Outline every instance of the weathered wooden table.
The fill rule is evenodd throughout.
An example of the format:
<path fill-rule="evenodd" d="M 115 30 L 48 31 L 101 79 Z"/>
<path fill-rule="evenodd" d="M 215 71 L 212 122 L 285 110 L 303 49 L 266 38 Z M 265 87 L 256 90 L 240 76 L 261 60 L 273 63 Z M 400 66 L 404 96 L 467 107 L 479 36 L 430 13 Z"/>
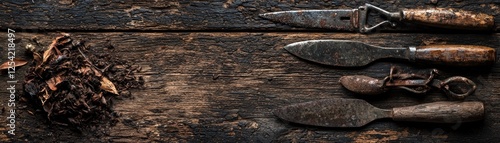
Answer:
<path fill-rule="evenodd" d="M 115 101 L 115 110 L 121 114 L 119 123 L 97 133 L 85 131 L 78 132 L 62 127 L 49 124 L 43 117 L 31 114 L 23 103 L 17 103 L 16 130 L 14 136 L 8 135 L 6 126 L 8 111 L 2 111 L 0 138 L 2 142 L 20 141 L 49 142 L 55 141 L 72 142 L 106 141 L 119 142 L 332 142 L 444 142 L 500 142 L 500 62 L 491 67 L 458 68 L 413 64 L 402 61 L 381 60 L 361 68 L 338 68 L 311 63 L 293 56 L 284 50 L 283 46 L 293 42 L 316 39 L 337 39 L 356 40 L 380 46 L 404 46 L 438 44 L 463 44 L 489 46 L 500 51 L 500 0 L 452 1 L 427 0 L 391 1 L 375 0 L 369 2 L 391 12 L 403 8 L 418 8 L 449 7 L 487 13 L 495 16 L 496 27 L 493 32 L 476 33 L 469 31 L 441 30 L 418 25 L 402 24 L 398 28 L 384 27 L 372 34 L 364 34 L 297 28 L 271 22 L 258 17 L 260 13 L 286 10 L 313 9 L 353 8 L 363 5 L 365 1 L 333 1 L 321 0 L 299 1 L 290 0 L 284 1 L 233 0 L 223 1 L 203 1 L 161 0 L 138 2 L 129 0 L 113 1 L 79 1 L 65 0 L 57 1 L 5 0 L 0 3 L 0 26 L 5 33 L 0 35 L 0 50 L 7 51 L 7 28 L 16 30 L 17 57 L 25 57 L 24 48 L 34 37 L 45 46 L 60 32 L 70 33 L 75 39 L 83 39 L 96 48 L 111 44 L 117 53 L 143 67 L 141 74 L 146 79 L 145 89 L 133 91 L 133 98 Z M 467 77 L 479 84 L 476 93 L 465 100 L 484 102 L 486 110 L 485 121 L 471 123 L 439 124 L 396 122 L 389 120 L 378 120 L 360 128 L 323 128 L 287 123 L 277 119 L 271 113 L 272 109 L 285 105 L 327 98 L 355 98 L 360 97 L 342 88 L 338 81 L 342 75 L 362 74 L 374 77 L 382 77 L 387 75 L 391 66 L 398 66 L 408 70 L 418 72 L 436 68 L 442 71 L 442 77 L 459 75 Z M 434 90 L 426 95 L 417 95 L 402 91 L 392 91 L 380 98 L 367 98 L 369 102 L 380 108 L 390 108 L 444 100 L 448 100 L 441 92 Z M 1 107 L 7 109 L 8 92 L 6 82 L 0 82 Z M 18 87 L 17 97 L 22 95 L 22 81 L 27 67 L 17 68 Z M 6 73 L 1 73 L 0 81 L 7 81 Z M 6 52 L 1 52 L 2 61 L 6 60 Z"/>

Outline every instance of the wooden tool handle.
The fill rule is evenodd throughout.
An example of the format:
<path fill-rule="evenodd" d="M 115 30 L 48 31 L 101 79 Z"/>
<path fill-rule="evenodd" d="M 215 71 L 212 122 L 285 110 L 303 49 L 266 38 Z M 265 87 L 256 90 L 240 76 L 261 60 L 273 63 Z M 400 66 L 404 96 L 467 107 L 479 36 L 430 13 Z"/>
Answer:
<path fill-rule="evenodd" d="M 496 57 L 496 53 L 495 49 L 488 47 L 483 46 L 467 45 L 431 45 L 429 46 L 420 46 L 409 50 L 411 51 L 413 50 L 411 59 L 417 62 L 422 62 L 435 64 L 457 66 L 473 66 L 490 65 L 495 63 Z"/>
<path fill-rule="evenodd" d="M 393 120 L 400 121 L 430 122 L 435 123 L 453 123 L 468 122 L 482 120 L 484 117 L 484 107 L 482 102 L 436 102 L 432 103 L 429 103 L 412 106 L 407 107 L 395 108 L 393 110 Z"/>
<path fill-rule="evenodd" d="M 494 26 L 494 18 L 492 15 L 488 15 L 483 13 L 477 13 L 473 12 L 454 9 L 435 8 L 433 9 L 410 9 L 402 11 L 403 17 L 402 21 L 413 22 L 430 26 L 445 28 L 460 29 L 481 30 L 492 29 Z"/>

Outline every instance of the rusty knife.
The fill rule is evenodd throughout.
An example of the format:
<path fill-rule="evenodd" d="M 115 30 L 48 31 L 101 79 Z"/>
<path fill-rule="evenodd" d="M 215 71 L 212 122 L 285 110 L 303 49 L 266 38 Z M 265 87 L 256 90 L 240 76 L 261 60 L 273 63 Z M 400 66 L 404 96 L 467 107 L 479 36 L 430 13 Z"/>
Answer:
<path fill-rule="evenodd" d="M 290 53 L 303 59 L 318 63 L 327 65 L 349 67 L 364 66 L 378 59 L 389 58 L 404 59 L 415 62 L 454 66 L 475 66 L 490 65 L 496 62 L 496 53 L 495 49 L 486 46 L 468 45 L 431 45 L 425 46 L 403 47 L 390 48 L 371 45 L 355 41 L 343 40 L 309 40 L 290 44 L 284 47 Z"/>
<path fill-rule="evenodd" d="M 308 125 L 328 127 L 360 127 L 365 125 L 374 120 L 384 118 L 391 118 L 396 121 L 410 121 L 419 122 L 442 123 L 454 123 L 469 122 L 481 120 L 484 118 L 484 106 L 482 102 L 454 102 L 448 101 L 428 103 L 405 107 L 401 107 L 390 109 L 382 109 L 375 107 L 363 100 L 355 99 L 324 99 L 326 100 L 321 100 L 295 104 L 289 105 L 278 109 L 273 112 L 276 116 L 284 120 L 291 122 Z"/>
<path fill-rule="evenodd" d="M 456 29 L 475 30 L 486 30 L 494 28 L 494 17 L 491 15 L 449 8 L 414 9 L 408 9 L 395 12 L 390 12 L 370 4 L 366 4 L 356 9 L 342 9 L 320 10 L 305 10 L 283 11 L 260 14 L 261 17 L 273 21 L 300 27 L 319 28 L 349 31 L 358 31 L 362 33 L 368 32 L 384 24 L 390 24 L 395 27 L 397 22 L 411 22 L 435 27 Z M 370 27 L 367 25 L 368 13 L 369 9 L 376 11 L 388 19 Z"/>

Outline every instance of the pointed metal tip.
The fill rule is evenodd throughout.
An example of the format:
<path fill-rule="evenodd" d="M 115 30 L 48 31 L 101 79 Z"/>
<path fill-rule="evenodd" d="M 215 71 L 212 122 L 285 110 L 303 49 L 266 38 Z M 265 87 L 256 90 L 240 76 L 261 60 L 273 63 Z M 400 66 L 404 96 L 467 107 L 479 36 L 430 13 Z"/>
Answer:
<path fill-rule="evenodd" d="M 290 44 L 284 47 L 285 50 L 289 53 L 295 56 L 300 56 L 296 54 L 300 52 L 300 47 L 299 47 L 296 45 L 292 43 L 293 44 Z"/>
<path fill-rule="evenodd" d="M 259 14 L 259 17 L 267 19 L 270 19 L 270 16 L 268 16 L 272 14 L 270 13 L 261 13 L 263 14 Z"/>
<path fill-rule="evenodd" d="M 357 75 L 345 75 L 347 76 L 342 76 L 339 80 L 339 82 L 343 85 L 344 85 L 348 82 L 349 82 L 353 81 L 357 79 L 357 77 L 360 77 Z"/>
<path fill-rule="evenodd" d="M 344 82 L 347 80 L 345 79 L 349 77 L 347 76 L 344 76 L 340 77 L 340 78 L 338 82 L 343 86 L 344 86 Z"/>
<path fill-rule="evenodd" d="M 280 113 L 279 109 L 276 109 L 272 111 L 272 114 L 277 117 L 279 117 Z"/>
<path fill-rule="evenodd" d="M 291 52 L 291 49 L 294 47 L 292 46 L 289 44 L 290 45 L 286 45 L 284 48 L 286 51 Z"/>
<path fill-rule="evenodd" d="M 301 42 L 297 42 L 289 44 L 284 47 L 284 49 L 293 54 L 299 51 L 301 48 L 302 47 L 308 43 L 310 41 L 299 41 Z"/>

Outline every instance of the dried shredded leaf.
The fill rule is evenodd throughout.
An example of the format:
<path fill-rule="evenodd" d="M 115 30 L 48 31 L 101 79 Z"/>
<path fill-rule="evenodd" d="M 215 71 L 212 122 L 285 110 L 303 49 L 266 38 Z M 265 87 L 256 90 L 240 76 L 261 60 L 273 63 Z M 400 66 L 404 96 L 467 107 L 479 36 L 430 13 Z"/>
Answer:
<path fill-rule="evenodd" d="M 10 67 L 17 67 L 22 66 L 27 64 L 27 61 L 23 59 L 19 58 L 14 58 L 11 62 L 10 60 L 6 62 L 5 62 L 1 65 L 0 66 L 0 70 L 4 70 L 9 68 Z M 15 63 L 10 63 L 13 61 Z M 15 65 L 10 65 L 10 64 L 14 64 Z"/>
<path fill-rule="evenodd" d="M 105 105 L 107 105 L 107 101 L 103 95 L 101 98 L 101 103 Z"/>
<path fill-rule="evenodd" d="M 90 67 L 84 66 L 86 67 L 82 67 L 77 71 L 80 73 L 84 75 L 87 75 L 88 73 L 91 69 Z"/>
<path fill-rule="evenodd" d="M 56 47 L 62 43 L 59 43 L 60 40 L 68 37 L 66 36 L 60 36 L 58 37 L 54 40 L 53 41 L 47 49 L 47 50 L 44 51 L 43 58 L 42 62 L 45 63 L 48 59 L 54 55 L 54 53 L 55 51 L 57 55 L 61 55 L 61 53 Z M 68 40 L 63 42 L 67 42 L 66 43 L 70 41 L 71 40 Z"/>
<path fill-rule="evenodd" d="M 51 112 L 53 107 L 52 105 L 54 104 L 50 103 L 46 103 L 48 104 L 44 104 L 42 105 L 45 112 L 47 112 L 49 115 L 53 113 Z M 49 119 L 50 121 L 50 118 Z"/>
<path fill-rule="evenodd" d="M 102 92 L 101 92 L 98 94 L 93 93 L 95 94 L 92 96 L 92 101 L 97 101 L 101 99 L 102 97 Z"/>
<path fill-rule="evenodd" d="M 46 89 L 45 88 L 40 92 L 44 92 L 43 96 L 39 97 L 41 101 L 42 105 L 45 105 L 45 103 L 50 97 L 50 95 Z"/>
<path fill-rule="evenodd" d="M 114 84 L 107 78 L 103 76 L 101 82 L 100 81 L 101 85 L 100 88 L 108 92 L 113 93 L 113 94 L 118 95 L 118 93 L 117 89 L 116 89 Z"/>
<path fill-rule="evenodd" d="M 80 98 L 79 100 L 81 104 L 85 107 L 84 109 L 89 109 L 92 107 L 89 106 L 85 100 L 86 99 Z M 87 110 L 87 111 L 88 111 L 89 110 Z"/>
<path fill-rule="evenodd" d="M 47 117 L 52 124 L 68 126 L 68 125 L 77 126 L 88 124 L 99 123 L 95 120 L 111 119 L 112 123 L 116 120 L 116 116 L 113 112 L 111 102 L 118 94 L 124 93 L 130 88 L 137 88 L 142 87 L 143 83 L 142 78 L 138 79 L 134 76 L 134 68 L 129 65 L 125 60 L 121 60 L 113 55 L 100 55 L 98 50 L 91 47 L 87 47 L 84 43 L 78 40 L 74 41 L 67 34 L 56 38 L 50 45 L 45 45 L 46 49 L 42 51 L 38 50 L 32 53 L 34 58 L 25 80 L 24 91 L 30 94 L 26 94 L 26 100 L 35 100 L 36 108 L 47 113 Z M 123 67 L 120 69 L 107 70 L 117 64 Z M 130 93 L 129 93 L 123 97 L 131 97 Z M 97 66 L 92 63 L 97 62 Z"/>
<path fill-rule="evenodd" d="M 33 58 L 36 64 L 36 65 L 40 65 L 42 61 L 42 58 L 40 54 L 36 52 L 33 53 Z"/>
<path fill-rule="evenodd" d="M 97 77 L 101 77 L 102 76 L 101 72 L 97 70 L 94 68 L 92 68 L 92 69 L 94 73 Z"/>
<path fill-rule="evenodd" d="M 43 58 L 42 62 L 46 62 L 49 58 L 50 57 L 53 55 L 53 48 L 55 47 L 51 46 L 43 53 Z"/>
<path fill-rule="evenodd" d="M 63 81 L 61 77 L 61 76 L 58 75 L 58 76 L 53 77 L 45 82 L 47 83 L 47 84 L 52 91 L 58 90 L 57 89 L 57 85 L 61 83 Z"/>
<path fill-rule="evenodd" d="M 57 48 L 52 49 L 56 52 L 57 57 L 61 56 L 62 54 L 59 50 L 58 48 Z"/>

